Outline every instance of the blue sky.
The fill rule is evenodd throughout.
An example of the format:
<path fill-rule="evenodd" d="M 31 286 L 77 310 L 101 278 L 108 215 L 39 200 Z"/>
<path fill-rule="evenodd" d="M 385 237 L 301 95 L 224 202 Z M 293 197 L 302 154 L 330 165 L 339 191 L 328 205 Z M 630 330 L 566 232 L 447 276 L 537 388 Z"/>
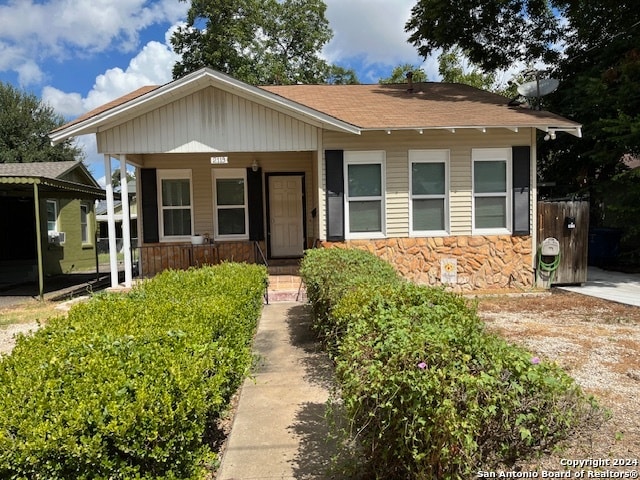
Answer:
<path fill-rule="evenodd" d="M 171 68 L 178 58 L 171 49 L 169 41 L 173 29 L 184 21 L 189 3 L 176 0 L 0 0 L 0 80 L 35 94 L 69 120 L 143 85 L 168 83 L 171 79 Z M 438 80 L 436 62 L 431 58 L 424 63 L 414 47 L 407 43 L 404 27 L 416 0 L 325 0 L 328 20 L 335 36 L 321 54 L 328 60 L 342 66 L 355 69 L 362 83 L 376 83 L 380 77 L 388 76 L 395 65 L 409 63 L 424 68 L 430 80 Z M 78 138 L 85 151 L 88 166 L 97 179 L 102 180 L 104 173 L 102 156 L 97 154 L 93 135 Z"/>

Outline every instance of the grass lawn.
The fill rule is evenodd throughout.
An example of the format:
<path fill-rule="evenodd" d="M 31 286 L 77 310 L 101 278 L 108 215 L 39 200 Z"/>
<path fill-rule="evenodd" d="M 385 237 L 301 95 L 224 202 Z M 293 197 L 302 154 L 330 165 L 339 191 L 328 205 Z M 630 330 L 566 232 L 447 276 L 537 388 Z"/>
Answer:
<path fill-rule="evenodd" d="M 61 302 L 42 301 L 34 300 L 30 300 L 20 305 L 0 309 L 0 328 L 6 327 L 13 324 L 17 324 L 39 322 L 43 323 L 50 318 L 58 316 L 64 315 L 64 312 L 56 308 Z"/>

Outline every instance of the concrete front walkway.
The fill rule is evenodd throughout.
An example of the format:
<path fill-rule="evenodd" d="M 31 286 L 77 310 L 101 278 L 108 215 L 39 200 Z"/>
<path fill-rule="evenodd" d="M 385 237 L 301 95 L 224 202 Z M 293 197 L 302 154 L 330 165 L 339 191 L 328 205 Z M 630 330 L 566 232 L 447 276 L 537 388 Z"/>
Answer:
<path fill-rule="evenodd" d="M 595 267 L 589 267 L 588 270 L 587 280 L 583 285 L 577 286 L 558 287 L 564 290 L 600 298 L 630 305 L 640 306 L 640 274 L 632 274 L 605 270 Z"/>
<path fill-rule="evenodd" d="M 242 387 L 237 412 L 217 476 L 217 480 L 280 479 L 322 479 L 333 478 L 326 472 L 336 448 L 328 441 L 329 433 L 324 417 L 326 404 L 332 384 L 333 370 L 328 357 L 323 353 L 309 328 L 310 321 L 309 306 L 298 303 L 288 303 L 265 304 L 254 344 L 254 351 L 260 357 L 254 379 L 247 379 Z"/>

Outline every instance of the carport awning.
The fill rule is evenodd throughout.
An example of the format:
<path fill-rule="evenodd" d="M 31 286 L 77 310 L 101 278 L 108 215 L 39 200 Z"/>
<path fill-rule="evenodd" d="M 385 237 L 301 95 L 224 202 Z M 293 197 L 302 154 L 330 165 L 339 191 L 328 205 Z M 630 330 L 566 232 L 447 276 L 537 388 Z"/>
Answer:
<path fill-rule="evenodd" d="M 37 185 L 41 192 L 53 192 L 67 194 L 72 197 L 106 199 L 106 192 L 102 189 L 83 184 L 45 177 L 37 176 L 0 176 L 0 185 L 6 185 L 5 189 L 11 190 L 13 192 L 24 194 L 31 194 L 33 191 L 33 184 Z"/>

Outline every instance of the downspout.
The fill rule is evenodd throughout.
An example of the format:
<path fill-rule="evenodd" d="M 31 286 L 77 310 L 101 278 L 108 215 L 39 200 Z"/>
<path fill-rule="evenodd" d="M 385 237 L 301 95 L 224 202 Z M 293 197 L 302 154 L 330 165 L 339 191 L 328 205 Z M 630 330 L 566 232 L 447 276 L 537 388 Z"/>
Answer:
<path fill-rule="evenodd" d="M 107 203 L 108 231 L 109 244 L 110 266 L 111 288 L 117 288 L 119 284 L 119 279 L 117 261 L 117 251 L 114 206 L 114 199 L 113 186 L 111 182 L 112 171 L 111 168 L 111 160 L 109 154 L 104 154 L 106 186 L 105 184 Z"/>
<path fill-rule="evenodd" d="M 36 233 L 37 258 L 38 272 L 39 297 L 41 301 L 45 299 L 43 295 L 44 289 L 42 247 L 40 216 L 39 193 L 37 181 L 34 185 L 34 207 L 35 211 Z"/>
<path fill-rule="evenodd" d="M 124 260 L 125 280 L 125 287 L 129 289 L 132 285 L 132 267 L 131 246 L 130 223 L 130 212 L 126 166 L 126 155 L 119 155 L 120 165 L 120 187 L 122 206 L 122 223 L 123 245 Z"/>
<path fill-rule="evenodd" d="M 316 242 L 326 240 L 326 230 L 323 231 L 323 226 L 324 224 L 326 229 L 326 205 L 325 200 L 326 184 L 323 180 L 323 170 L 324 160 L 323 153 L 324 143 L 323 130 L 319 128 L 317 130 L 317 143 L 318 141 L 317 154 L 316 175 L 317 181 L 315 187 L 315 200 L 317 207 L 317 215 L 314 221 L 314 228 L 317 228 L 317 234 L 314 240 L 314 248 Z"/>

